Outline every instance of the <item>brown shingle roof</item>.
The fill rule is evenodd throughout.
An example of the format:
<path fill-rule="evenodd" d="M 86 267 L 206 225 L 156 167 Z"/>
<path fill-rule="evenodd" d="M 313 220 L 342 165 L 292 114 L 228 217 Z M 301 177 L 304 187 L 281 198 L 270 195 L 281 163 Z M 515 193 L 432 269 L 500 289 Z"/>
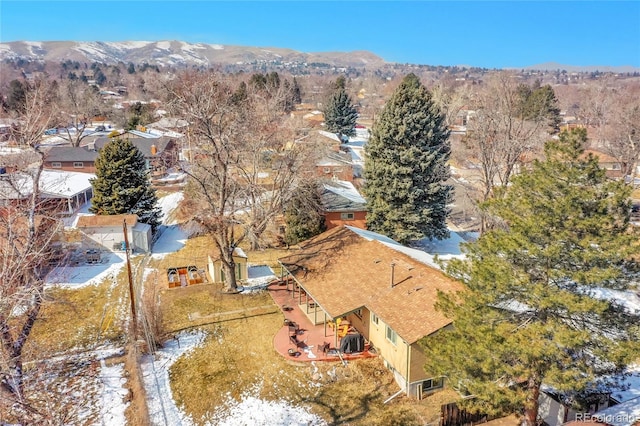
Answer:
<path fill-rule="evenodd" d="M 279 260 L 317 303 L 334 319 L 365 306 L 374 313 L 408 343 L 413 343 L 422 337 L 430 334 L 452 322 L 434 307 L 438 290 L 446 292 L 463 290 L 462 284 L 445 276 L 442 272 L 387 246 L 379 241 L 367 239 L 345 227 L 336 227 L 304 243 L 299 252 Z M 391 287 L 391 267 L 394 263 L 394 285 Z"/>
<path fill-rule="evenodd" d="M 119 215 L 95 215 L 79 216 L 76 227 L 80 228 L 97 227 L 118 226 L 122 226 L 124 220 L 126 220 L 127 225 L 131 227 L 135 226 L 138 221 L 138 216 L 134 214 L 123 214 Z"/>

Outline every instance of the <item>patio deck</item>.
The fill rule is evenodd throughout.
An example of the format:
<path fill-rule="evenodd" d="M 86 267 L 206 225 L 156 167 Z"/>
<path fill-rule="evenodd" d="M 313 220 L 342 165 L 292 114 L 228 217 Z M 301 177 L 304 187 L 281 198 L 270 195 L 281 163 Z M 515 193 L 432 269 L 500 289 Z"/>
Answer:
<path fill-rule="evenodd" d="M 268 286 L 268 290 L 274 301 L 283 313 L 286 321 L 292 321 L 298 324 L 299 331 L 296 336 L 297 344 L 292 341 L 289 326 L 283 323 L 283 327 L 274 336 L 274 347 L 279 354 L 291 360 L 300 362 L 321 361 L 334 361 L 349 360 L 376 357 L 375 353 L 369 352 L 369 344 L 365 340 L 365 350 L 359 353 L 341 354 L 338 349 L 340 345 L 341 338 L 336 338 L 334 330 L 323 323 L 315 325 L 298 303 L 297 297 L 290 288 L 291 284 L 287 285 L 283 282 L 275 281 Z M 328 344 L 329 348 L 326 352 L 321 349 L 324 344 Z M 298 355 L 290 355 L 289 350 L 294 351 Z"/>

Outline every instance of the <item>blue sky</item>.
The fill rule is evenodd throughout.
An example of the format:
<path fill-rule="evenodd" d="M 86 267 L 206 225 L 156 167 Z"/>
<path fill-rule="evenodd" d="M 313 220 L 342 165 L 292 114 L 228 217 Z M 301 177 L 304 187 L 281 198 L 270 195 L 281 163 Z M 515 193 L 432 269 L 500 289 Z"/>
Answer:
<path fill-rule="evenodd" d="M 546 1 L 536 2 L 514 1 L 344 1 L 161 1 L 18 1 L 0 0 L 0 42 L 24 40 L 34 41 L 73 40 L 77 41 L 176 40 L 218 44 L 289 48 L 303 52 L 368 50 L 391 62 L 437 65 L 468 65 L 492 68 L 521 67 L 548 62 L 580 66 L 640 66 L 640 1 Z"/>

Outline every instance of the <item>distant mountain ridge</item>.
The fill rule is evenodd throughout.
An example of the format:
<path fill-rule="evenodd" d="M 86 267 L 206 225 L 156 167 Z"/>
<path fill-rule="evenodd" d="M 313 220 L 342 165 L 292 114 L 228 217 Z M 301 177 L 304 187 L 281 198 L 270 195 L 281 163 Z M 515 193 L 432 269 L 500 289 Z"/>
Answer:
<path fill-rule="evenodd" d="M 565 65 L 554 62 L 548 62 L 540 64 L 525 67 L 517 69 L 548 71 L 564 70 L 568 72 L 593 72 L 597 71 L 602 72 L 627 73 L 640 72 L 640 68 L 632 66 L 608 66 L 604 65 L 600 66 L 596 65 L 584 66 L 579 66 Z"/>
<path fill-rule="evenodd" d="M 20 41 L 0 43 L 0 60 L 11 59 L 58 61 L 98 62 L 113 64 L 120 62 L 140 64 L 146 62 L 152 65 L 171 66 L 205 66 L 217 64 L 247 64 L 262 62 L 321 63 L 339 67 L 376 67 L 384 64 L 385 60 L 370 52 L 364 51 L 342 52 L 324 52 L 306 53 L 284 48 L 266 48 L 185 42 L 184 41 L 159 41 L 90 42 L 60 41 Z"/>

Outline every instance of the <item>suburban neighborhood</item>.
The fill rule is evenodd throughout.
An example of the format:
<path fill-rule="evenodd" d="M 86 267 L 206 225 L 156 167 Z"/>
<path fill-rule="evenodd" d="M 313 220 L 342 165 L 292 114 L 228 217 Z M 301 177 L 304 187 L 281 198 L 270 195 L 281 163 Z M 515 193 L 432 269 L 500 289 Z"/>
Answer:
<path fill-rule="evenodd" d="M 640 258 L 639 115 L 640 77 L 635 73 L 513 70 L 392 64 L 369 65 L 271 60 L 229 62 L 226 68 L 141 62 L 19 59 L 25 48 L 36 53 L 48 44 L 0 43 L 3 55 L 0 103 L 0 425 L 359 425 L 640 426 Z M 131 42 L 131 48 L 148 48 L 148 42 Z M 183 42 L 182 53 L 199 50 Z"/>

